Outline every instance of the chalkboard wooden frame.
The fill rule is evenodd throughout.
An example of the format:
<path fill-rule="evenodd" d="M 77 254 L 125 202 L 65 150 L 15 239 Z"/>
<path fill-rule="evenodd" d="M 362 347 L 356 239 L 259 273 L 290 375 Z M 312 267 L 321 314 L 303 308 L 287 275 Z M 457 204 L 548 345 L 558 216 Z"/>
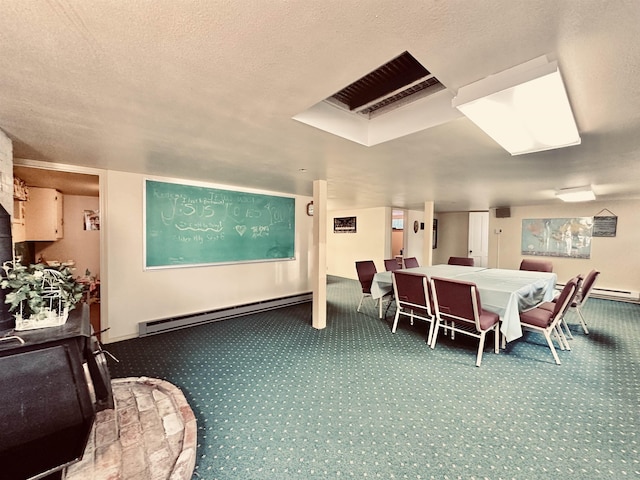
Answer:
<path fill-rule="evenodd" d="M 295 198 L 210 187 L 196 184 L 145 179 L 143 200 L 144 230 L 144 269 L 171 268 L 223 264 L 295 260 Z"/>

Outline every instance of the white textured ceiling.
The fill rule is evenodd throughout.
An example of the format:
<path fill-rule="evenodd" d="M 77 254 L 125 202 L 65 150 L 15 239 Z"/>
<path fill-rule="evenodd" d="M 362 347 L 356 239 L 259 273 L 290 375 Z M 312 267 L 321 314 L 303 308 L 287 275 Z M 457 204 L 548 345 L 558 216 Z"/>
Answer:
<path fill-rule="evenodd" d="M 217 1 L 211 0 L 7 0 L 0 7 L 0 127 L 13 141 L 14 157 L 205 181 L 310 195 L 313 179 L 327 179 L 331 208 L 383 206 L 421 208 L 425 201 L 435 201 L 437 212 L 556 202 L 554 189 L 593 184 L 600 200 L 640 197 L 640 2 L 587 0 L 415 0 L 403 2 L 388 0 Z M 299 113 L 407 50 L 451 91 L 541 55 L 558 60 L 582 138 L 582 145 L 513 158 L 464 117 L 372 147 L 362 146 L 291 119 Z"/>

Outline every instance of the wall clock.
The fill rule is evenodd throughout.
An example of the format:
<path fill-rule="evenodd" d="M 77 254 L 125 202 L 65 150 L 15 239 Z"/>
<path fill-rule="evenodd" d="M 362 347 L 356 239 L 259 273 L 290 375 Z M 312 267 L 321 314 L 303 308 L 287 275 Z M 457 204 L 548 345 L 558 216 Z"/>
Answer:
<path fill-rule="evenodd" d="M 313 216 L 314 209 L 313 202 L 311 202 L 307 204 L 306 212 L 308 216 Z"/>
<path fill-rule="evenodd" d="M 419 229 L 419 223 L 416 219 L 416 221 L 414 221 L 413 227 L 414 233 L 417 233 Z"/>

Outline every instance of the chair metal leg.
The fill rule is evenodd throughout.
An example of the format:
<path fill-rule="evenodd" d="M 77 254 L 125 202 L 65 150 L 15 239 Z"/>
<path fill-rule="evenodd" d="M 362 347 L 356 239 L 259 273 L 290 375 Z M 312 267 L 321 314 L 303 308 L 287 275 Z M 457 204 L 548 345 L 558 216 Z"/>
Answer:
<path fill-rule="evenodd" d="M 400 312 L 400 308 L 397 308 L 393 323 L 391 332 L 395 334 L 396 330 L 399 318 Z"/>
<path fill-rule="evenodd" d="M 364 299 L 365 298 L 365 294 L 364 293 L 361 297 L 360 302 L 357 308 L 357 312 L 360 312 L 361 307 Z"/>
<path fill-rule="evenodd" d="M 556 326 L 554 330 L 554 332 L 558 340 L 561 350 L 569 350 L 570 352 L 571 348 L 570 345 L 565 335 L 564 334 L 560 321 Z"/>
<path fill-rule="evenodd" d="M 483 353 L 486 332 L 482 332 L 479 339 L 479 344 L 478 348 L 476 366 L 479 367 L 481 366 L 482 357 Z"/>
<path fill-rule="evenodd" d="M 579 319 L 585 334 L 589 334 L 589 331 L 587 327 L 586 321 L 581 311 L 581 310 L 580 306 L 576 306 L 576 311 L 578 314 Z"/>
<path fill-rule="evenodd" d="M 434 349 L 436 344 L 437 338 L 440 328 L 440 320 L 436 318 L 435 322 L 434 329 L 431 340 L 430 346 L 433 350 Z"/>
<path fill-rule="evenodd" d="M 554 347 L 552 339 L 549 331 L 545 330 L 543 333 L 547 341 L 549 347 L 557 365 L 560 365 L 561 363 L 556 351 L 555 347 Z"/>
<path fill-rule="evenodd" d="M 564 315 L 559 323 L 562 326 L 560 327 L 564 327 L 564 332 L 565 330 L 566 334 L 565 336 L 569 339 L 573 339 L 573 338 L 572 334 L 564 317 Z"/>
<path fill-rule="evenodd" d="M 499 354 L 500 348 L 500 334 L 499 323 L 496 325 L 494 329 L 494 353 Z"/>
<path fill-rule="evenodd" d="M 558 327 L 556 326 L 551 330 L 550 335 L 552 337 L 552 341 L 554 337 L 555 339 L 558 343 L 560 350 L 565 350 L 565 345 L 560 332 L 558 331 Z"/>
<path fill-rule="evenodd" d="M 430 323 L 427 340 L 427 345 L 431 345 L 432 339 L 434 332 L 433 332 L 435 321 L 435 319 L 433 319 Z"/>

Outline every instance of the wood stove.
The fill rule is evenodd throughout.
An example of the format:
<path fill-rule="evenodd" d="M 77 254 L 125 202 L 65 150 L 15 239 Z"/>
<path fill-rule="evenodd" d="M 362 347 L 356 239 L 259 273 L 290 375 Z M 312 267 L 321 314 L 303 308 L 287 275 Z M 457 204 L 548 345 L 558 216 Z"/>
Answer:
<path fill-rule="evenodd" d="M 60 478 L 60 470 L 81 459 L 97 412 L 114 406 L 110 378 L 104 354 L 91 331 L 88 305 L 80 304 L 69 315 L 67 322 L 61 326 L 21 332 L 9 330 L 0 331 L 0 470 L 2 478 L 18 479 Z"/>

